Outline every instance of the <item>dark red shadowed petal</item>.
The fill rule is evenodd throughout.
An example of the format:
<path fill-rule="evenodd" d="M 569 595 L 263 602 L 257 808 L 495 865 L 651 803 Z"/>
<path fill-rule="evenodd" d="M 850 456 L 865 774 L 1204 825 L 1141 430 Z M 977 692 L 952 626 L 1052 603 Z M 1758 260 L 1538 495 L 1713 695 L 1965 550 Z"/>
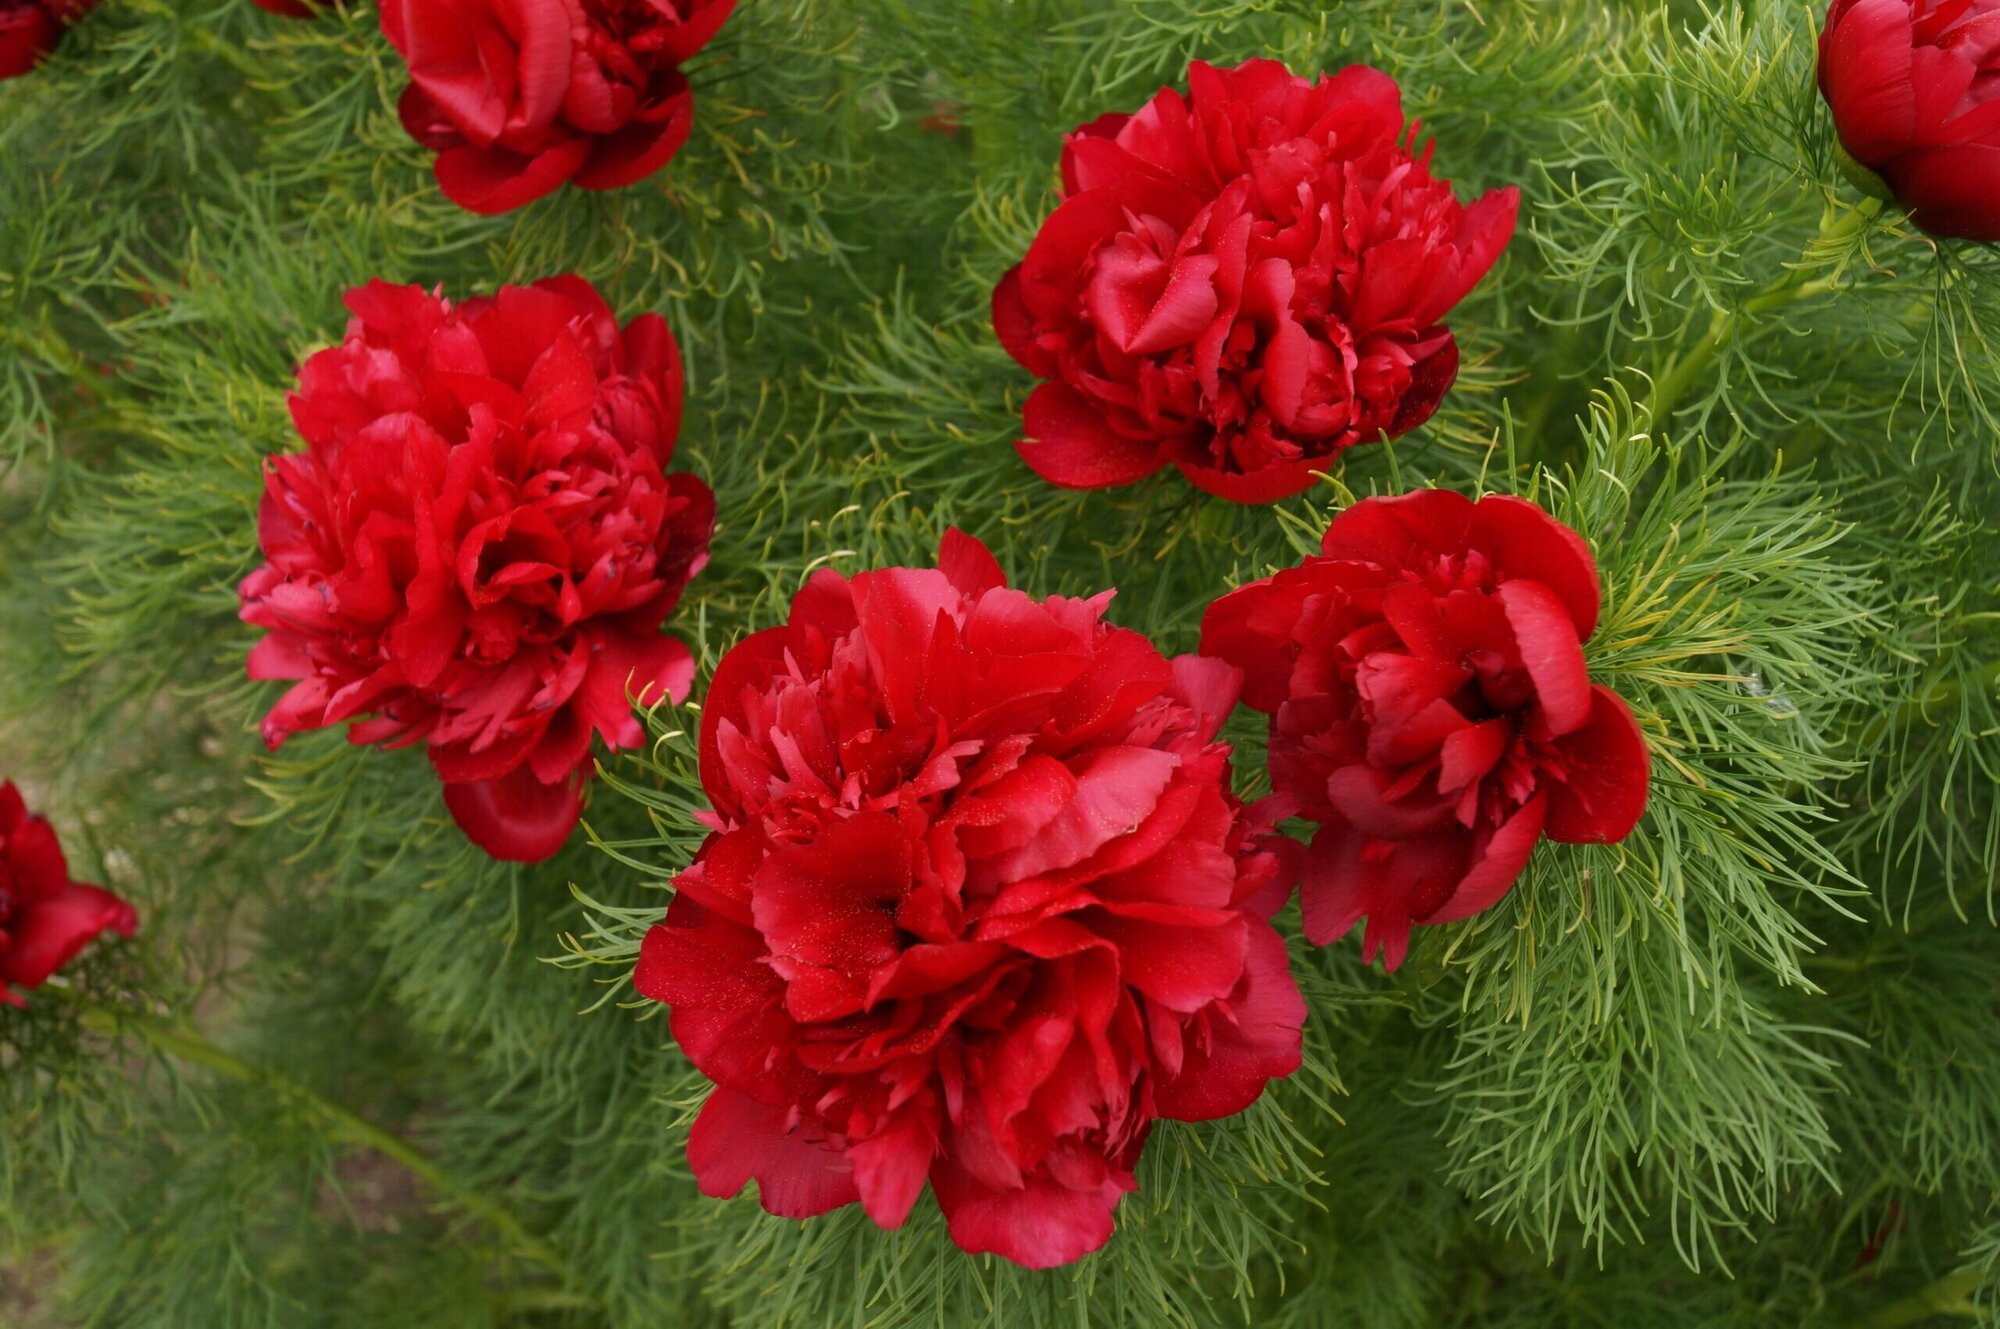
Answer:
<path fill-rule="evenodd" d="M 436 158 L 433 171 L 442 190 L 454 202 L 472 212 L 488 216 L 509 211 L 547 195 L 571 179 L 590 157 L 593 145 L 590 139 L 578 137 L 565 140 L 531 157 L 499 148 L 481 148 L 468 144 L 447 149 Z"/>
<path fill-rule="evenodd" d="M 631 122 L 616 132 L 593 139 L 587 161 L 572 180 L 579 187 L 597 191 L 624 187 L 643 179 L 665 166 L 685 143 L 691 131 L 693 116 L 693 96 L 684 76 L 675 70 L 668 79 L 671 90 L 663 100 L 664 115 L 659 118 Z"/>
<path fill-rule="evenodd" d="M 1986 243 L 2000 242 L 2000 142 L 1959 144 L 1905 155 L 1883 169 L 1901 203 L 1910 210 L 1917 224 L 1931 234 L 1955 237 Z"/>
<path fill-rule="evenodd" d="M 1120 436 L 1106 424 L 1101 410 L 1067 383 L 1044 382 L 1029 396 L 1024 413 L 1024 430 L 1031 437 L 1016 444 L 1017 453 L 1040 477 L 1062 488 L 1089 489 L 1129 484 L 1151 475 L 1161 465 L 1158 444 Z"/>
<path fill-rule="evenodd" d="M 1635 827 L 1644 810 L 1649 794 L 1650 758 L 1644 736 L 1624 699 L 1608 688 L 1598 684 L 1592 688 L 1592 707 L 1588 723 L 1556 744 L 1561 766 L 1555 777 L 1544 781 L 1550 803 L 1546 830 L 1551 839 L 1569 843 L 1607 843 L 1622 840 Z"/>
<path fill-rule="evenodd" d="M 849 1162 L 842 1154 L 806 1138 L 804 1132 L 786 1129 L 787 1108 L 766 1105 L 736 1090 L 719 1086 L 710 1094 L 689 1134 L 688 1159 L 702 1193 L 714 1198 L 733 1198 L 750 1179 L 758 1181 L 760 1205 L 769 1213 L 786 1218 L 811 1218 L 859 1199 Z"/>
<path fill-rule="evenodd" d="M 444 801 L 454 820 L 474 843 L 498 860 L 516 862 L 539 862 L 560 851 L 580 818 L 583 805 L 583 785 L 589 772 L 587 765 L 566 781 L 544 785 L 524 763 L 510 774 L 493 779 L 444 785 Z"/>
<path fill-rule="evenodd" d="M 1446 902 L 1420 921 L 1433 924 L 1462 920 L 1482 911 L 1502 899 L 1519 878 L 1544 830 L 1546 814 L 1546 800 L 1538 794 L 1496 829 Z"/>
<path fill-rule="evenodd" d="M 997 338 L 1005 350 L 1024 368 L 1039 377 L 1051 377 L 1057 372 L 1058 362 L 1055 356 L 1040 346 L 1035 339 L 1035 321 L 1024 300 L 1022 292 L 1022 265 L 1016 264 L 1003 277 L 994 290 L 991 302 L 991 314 Z"/>
<path fill-rule="evenodd" d="M 1320 474 L 1331 471 L 1338 453 L 1263 466 L 1251 472 L 1233 472 L 1191 461 L 1175 460 L 1174 465 L 1189 482 L 1202 491 L 1239 504 L 1265 504 L 1305 492 L 1318 482 Z"/>
<path fill-rule="evenodd" d="M 1386 432 L 1391 437 L 1398 437 L 1420 426 L 1430 418 L 1456 379 L 1460 364 L 1460 355 L 1454 338 L 1448 334 L 1441 348 L 1410 366 L 1411 381 Z"/>
<path fill-rule="evenodd" d="M 61 33 L 61 27 L 47 11 L 38 5 L 0 12 L 0 80 L 17 77 L 34 69 L 55 45 Z"/>

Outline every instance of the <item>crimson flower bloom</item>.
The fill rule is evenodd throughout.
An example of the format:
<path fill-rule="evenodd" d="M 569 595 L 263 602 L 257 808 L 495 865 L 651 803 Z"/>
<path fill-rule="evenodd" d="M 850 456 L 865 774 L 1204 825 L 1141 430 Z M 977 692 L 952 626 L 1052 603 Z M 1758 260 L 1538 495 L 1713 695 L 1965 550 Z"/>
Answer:
<path fill-rule="evenodd" d="M 1820 40 L 1818 81 L 1847 154 L 1882 181 L 1919 227 L 1936 235 L 2000 242 L 2000 39 L 2000 0 L 1832 0 Z"/>
<path fill-rule="evenodd" d="M 1303 1007 L 1268 912 L 1291 889 L 1293 846 L 1241 809 L 1229 791 L 1229 748 L 1214 737 L 1235 703 L 1241 674 L 1218 660 L 1164 657 L 1141 635 L 1102 622 L 1109 597 L 1037 600 L 1010 588 L 985 546 L 953 530 L 943 540 L 939 568 L 815 574 L 795 598 L 787 624 L 749 636 L 722 659 L 703 709 L 699 763 L 715 829 L 643 947 L 634 982 L 643 994 L 671 1005 L 674 1038 L 716 1086 L 692 1129 L 688 1156 L 704 1193 L 731 1196 L 753 1177 L 769 1212 L 800 1218 L 858 1201 L 879 1225 L 900 1226 L 928 1179 L 958 1246 L 1039 1268 L 1070 1262 L 1103 1244 L 1154 1119 L 1203 1120 L 1239 1112 L 1299 1064 Z"/>
<path fill-rule="evenodd" d="M 129 904 L 99 886 L 73 881 L 56 835 L 45 818 L 30 815 L 13 781 L 0 782 L 0 1003 L 22 1006 L 26 1002 L 13 988 L 37 988 L 105 930 L 129 937 L 136 930 L 137 914 Z"/>
<path fill-rule="evenodd" d="M 1274 784 L 1318 824 L 1301 890 L 1306 934 L 1317 945 L 1334 940 L 1366 914 L 1365 960 L 1382 951 L 1392 971 L 1406 954 L 1411 924 L 1462 920 L 1497 902 L 1510 889 L 1542 835 L 1564 842 L 1616 842 L 1631 831 L 1646 805 L 1650 765 L 1644 740 L 1627 706 L 1613 691 L 1590 682 L 1581 645 L 1596 627 L 1601 593 L 1594 558 L 1583 538 L 1532 503 L 1502 495 L 1473 502 L 1451 491 L 1434 490 L 1359 502 L 1336 517 L 1324 536 L 1321 556 L 1225 596 L 1209 607 L 1201 649 L 1246 669 L 1245 702 L 1271 715 L 1270 767 Z"/>
<path fill-rule="evenodd" d="M 645 703 L 686 697 L 694 669 L 688 648 L 658 630 L 706 559 L 714 498 L 695 476 L 665 473 L 679 427 L 683 378 L 676 344 L 660 316 L 644 314 L 622 329 L 589 283 L 565 276 L 456 305 L 416 287 L 372 282 L 347 294 L 351 319 L 345 341 L 308 359 L 289 405 L 308 450 L 269 462 L 259 522 L 266 563 L 241 584 L 243 620 L 270 630 L 249 656 L 251 678 L 298 680 L 263 721 L 264 738 L 274 748 L 293 732 L 347 723 L 355 743 L 424 744 L 445 788 L 446 806 L 471 839 L 497 858 L 534 862 L 557 851 L 580 815 L 594 732 L 615 750 L 642 741 L 627 689 Z"/>
<path fill-rule="evenodd" d="M 1358 65 L 1312 83 L 1265 59 L 1229 70 L 1193 63 L 1189 97 L 1165 88 L 1135 116 L 1107 115 L 1068 136 L 1061 158 L 1064 200 L 993 294 L 993 323 L 1006 350 L 1043 382 L 1027 400 L 1020 454 L 1040 476 L 1062 487 L 1093 488 L 1133 482 L 1171 462 L 1198 488 L 1240 502 L 1267 502 L 1303 491 L 1343 448 L 1404 433 L 1427 420 L 1458 373 L 1457 343 L 1440 320 L 1491 267 L 1512 234 L 1519 194 L 1510 186 L 1462 208 L 1447 181 L 1433 177 L 1402 114 L 1399 88 L 1386 73 Z"/>
<path fill-rule="evenodd" d="M 64 30 L 95 5 L 98 0 L 0 0 L 0 80 L 17 77 L 35 68 L 56 46 Z"/>
<path fill-rule="evenodd" d="M 685 141 L 691 128 L 693 96 L 680 67 L 711 39 L 732 11 L 735 0 L 381 0 L 381 29 L 410 67 L 411 82 L 399 105 L 402 122 L 415 140 L 439 153 L 434 170 L 444 194 L 471 212 L 500 213 L 522 206 L 569 182 L 587 189 L 611 189 L 633 184 L 663 167 Z"/>
<path fill-rule="evenodd" d="M 316 8 L 302 0 L 251 0 L 254 5 L 277 16 L 293 18 L 310 18 L 316 15 Z"/>

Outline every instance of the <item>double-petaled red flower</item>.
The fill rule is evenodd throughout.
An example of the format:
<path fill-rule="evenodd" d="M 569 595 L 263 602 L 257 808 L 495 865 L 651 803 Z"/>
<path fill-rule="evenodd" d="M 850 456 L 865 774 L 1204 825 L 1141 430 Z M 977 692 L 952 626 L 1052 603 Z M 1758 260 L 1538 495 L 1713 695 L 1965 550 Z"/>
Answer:
<path fill-rule="evenodd" d="M 381 0 L 381 29 L 409 66 L 412 81 L 398 106 L 403 123 L 415 140 L 437 152 L 435 174 L 446 196 L 471 211 L 496 214 L 522 206 L 568 183 L 599 190 L 628 186 L 664 167 L 688 137 L 694 112 L 691 88 L 680 67 L 716 35 L 736 0 Z"/>
<path fill-rule="evenodd" d="M 1821 37 L 1818 80 L 1845 150 L 1856 162 L 1882 180 L 1918 226 L 1935 234 L 2000 242 L 2000 0 L 1832 0 Z"/>
<path fill-rule="evenodd" d="M 314 5 L 306 3 L 306 0 L 251 0 L 254 5 L 277 16 L 293 18 L 313 18 L 318 12 Z M 325 0 L 326 4 L 334 0 Z"/>
<path fill-rule="evenodd" d="M 1360 501 L 1336 517 L 1323 538 L 1322 555 L 1223 597 L 1205 615 L 1202 650 L 1244 668 L 1246 703 L 1271 715 L 1270 766 L 1274 785 L 1318 824 L 1301 890 L 1306 934 L 1316 945 L 1332 941 L 1366 915 L 1365 960 L 1382 951 L 1391 970 L 1402 963 L 1412 925 L 1462 920 L 1495 903 L 1510 889 L 1542 835 L 1564 842 L 1611 842 L 1630 833 L 1646 805 L 1650 765 L 1644 739 L 1624 701 L 1588 677 L 1582 646 L 1596 627 L 1601 592 L 1594 558 L 1583 538 L 1530 502 L 1502 495 L 1474 502 L 1448 490 Z"/>
<path fill-rule="evenodd" d="M 0 1003 L 21 1006 L 25 1000 L 13 989 L 38 987 L 75 957 L 91 941 L 108 930 L 129 937 L 136 930 L 137 914 L 129 904 L 99 886 L 74 881 L 53 828 L 43 817 L 30 815 L 14 783 L 0 781 Z"/>
<path fill-rule="evenodd" d="M 1135 116 L 1108 115 L 1071 133 L 1061 156 L 1064 201 L 993 295 L 993 320 L 1003 346 L 1043 382 L 1027 400 L 1020 454 L 1041 477 L 1064 487 L 1091 488 L 1135 482 L 1171 462 L 1198 488 L 1240 502 L 1266 502 L 1300 492 L 1347 446 L 1402 434 L 1427 420 L 1457 375 L 1458 349 L 1442 319 L 1492 265 L 1512 234 L 1519 194 L 1510 186 L 1463 207 L 1415 148 L 1393 79 L 1360 65 L 1313 83 L 1266 59 L 1229 69 L 1192 64 L 1188 97 L 1166 88 Z"/>
<path fill-rule="evenodd" d="M 635 980 L 641 993 L 672 1005 L 673 1036 L 716 1086 L 693 1128 L 688 1154 L 703 1192 L 727 1197 L 755 1177 L 766 1210 L 799 1218 L 858 1201 L 878 1224 L 901 1225 L 928 1179 L 958 1245 L 1037 1268 L 1063 1264 L 1102 1245 L 1154 1119 L 1204 1120 L 1238 1112 L 1299 1065 L 1303 1006 L 1267 913 L 1291 888 L 1291 843 L 1271 836 L 1230 794 L 1229 749 L 1214 737 L 1236 701 L 1240 672 L 1216 660 L 1164 657 L 1141 635 L 1102 622 L 1109 597 L 1037 600 L 1010 588 L 985 547 L 954 530 L 943 541 L 939 568 L 815 574 L 794 600 L 788 624 L 749 636 L 722 659 L 703 707 L 699 761 L 715 829 L 643 948 Z"/>
<path fill-rule="evenodd" d="M 55 47 L 66 29 L 96 4 L 98 0 L 0 0 L 0 79 L 13 78 L 33 70 Z"/>
<path fill-rule="evenodd" d="M 679 427 L 683 377 L 676 344 L 660 316 L 644 314 L 622 329 L 589 283 L 565 276 L 455 305 L 418 287 L 372 282 L 347 294 L 352 319 L 344 342 L 308 359 L 289 405 L 308 450 L 271 460 L 259 521 L 266 564 L 242 583 L 242 619 L 270 630 L 248 659 L 252 678 L 297 680 L 262 724 L 273 748 L 294 732 L 347 723 L 354 742 L 426 746 L 455 820 L 494 857 L 531 862 L 556 852 L 580 816 L 594 732 L 613 750 L 638 745 L 643 735 L 627 700 L 684 699 L 694 671 L 688 648 L 658 631 L 707 557 L 714 497 L 695 476 L 666 473 Z"/>

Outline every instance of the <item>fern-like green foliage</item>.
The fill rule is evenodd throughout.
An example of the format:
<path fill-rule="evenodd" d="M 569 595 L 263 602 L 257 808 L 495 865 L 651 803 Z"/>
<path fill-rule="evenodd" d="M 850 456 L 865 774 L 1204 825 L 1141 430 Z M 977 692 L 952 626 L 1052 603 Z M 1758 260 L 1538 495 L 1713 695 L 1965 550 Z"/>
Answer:
<path fill-rule="evenodd" d="M 135 900 L 144 928 L 0 1016 L 0 1230 L 9 1264 L 38 1288 L 30 1325 L 271 1327 L 1175 1326 L 2000 1325 L 2000 255 L 1931 240 L 1843 183 L 1813 81 L 1815 11 L 1792 0 L 745 0 L 695 66 L 694 137 L 666 171 L 617 193 L 562 192 L 505 217 L 476 218 L 445 201 L 393 109 L 405 76 L 365 0 L 287 22 L 240 0 L 104 0 L 36 75 L 0 85 L 0 768 L 55 814 L 78 869 Z M 1655 756 L 1652 804 L 1618 846 L 1542 845 L 1513 893 L 1474 920 L 1425 931 L 1395 976 L 1362 967 L 1353 941 L 1312 949 L 1281 914 L 1310 1011 L 1305 1068 L 1235 1119 L 1158 1128 L 1105 1251 L 1044 1274 L 957 1252 L 929 1205 L 891 1234 L 851 1210 L 802 1224 L 697 1195 L 682 1149 L 706 1086 L 629 983 L 638 944 L 704 837 L 692 734 L 706 677 L 733 642 L 776 621 L 811 570 L 927 562 L 947 525 L 973 531 L 1032 593 L 1118 591 L 1111 620 L 1188 651 L 1210 599 L 1310 552 L 1332 513 L 1359 497 L 1430 484 L 1534 497 L 1594 542 L 1606 593 L 1590 668 L 1629 699 Z M 694 703 L 649 715 L 651 743 L 602 772 L 581 835 L 544 865 L 499 865 L 465 844 L 422 757 L 306 734 L 270 755 L 254 732 L 273 691 L 246 681 L 235 585 L 254 565 L 262 459 L 299 447 L 284 404 L 299 359 L 341 335 L 341 292 L 374 276 L 468 295 L 567 271 L 593 280 L 623 313 L 663 312 L 684 347 L 691 391 L 677 459 L 718 493 L 714 554 L 672 624 L 701 661 Z M 1114 492 L 1052 490 L 1014 455 L 1027 379 L 992 338 L 987 297 L 1053 206 L 1061 134 L 1182 79 L 1187 62 L 1260 55 L 1309 71 L 1363 60 L 1390 71 L 1461 194 L 1518 183 L 1523 220 L 1505 259 L 1452 316 L 1465 367 L 1435 419 L 1398 442 L 1350 450 L 1311 494 L 1264 509 L 1199 498 L 1173 474 Z M 1236 721 L 1240 791 L 1263 791 L 1261 725 Z"/>

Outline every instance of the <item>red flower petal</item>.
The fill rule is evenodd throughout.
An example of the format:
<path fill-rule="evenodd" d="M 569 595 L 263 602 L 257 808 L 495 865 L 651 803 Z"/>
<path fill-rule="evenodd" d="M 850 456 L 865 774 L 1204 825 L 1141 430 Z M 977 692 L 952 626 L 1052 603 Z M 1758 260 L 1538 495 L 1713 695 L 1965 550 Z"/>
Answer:
<path fill-rule="evenodd" d="M 1478 501 L 1470 525 L 1468 543 L 1486 553 L 1502 578 L 1524 578 L 1543 583 L 1559 597 L 1567 609 L 1579 641 L 1587 641 L 1593 634 L 1598 620 L 1602 594 L 1594 553 L 1580 534 L 1533 503 L 1509 495 L 1489 495 Z"/>
<path fill-rule="evenodd" d="M 1546 800 L 1538 794 L 1494 830 L 1447 900 L 1418 921 L 1437 925 L 1468 918 L 1498 902 L 1511 889 L 1528 862 L 1545 826 Z"/>
<path fill-rule="evenodd" d="M 1271 1080 L 1283 1078 L 1298 1070 L 1302 1056 L 1302 1028 L 1308 1011 L 1292 977 L 1283 939 L 1268 925 L 1251 926 L 1242 980 L 1220 1009 L 1206 1019 L 1205 1039 L 1195 1041 L 1179 1076 L 1155 1090 L 1160 1115 L 1182 1121 L 1212 1120 L 1235 1114 L 1253 1104 Z"/>
<path fill-rule="evenodd" d="M 1018 454 L 1040 477 L 1060 487 L 1079 489 L 1099 488 L 1133 483 L 1155 472 L 1161 463 L 1157 444 L 1123 437 L 1110 429 L 1100 410 L 1069 385 L 1052 381 L 1039 386 L 1025 404 L 1024 427 L 1029 439 L 1016 444 Z"/>
<path fill-rule="evenodd" d="M 690 1132 L 687 1155 L 702 1193 L 715 1198 L 734 1197 L 753 1177 L 758 1183 L 760 1205 L 771 1214 L 792 1219 L 816 1216 L 859 1199 L 850 1163 L 842 1154 L 787 1127 L 785 1108 L 766 1105 L 737 1090 L 719 1087 L 709 1096 Z"/>
<path fill-rule="evenodd" d="M 474 843 L 498 860 L 520 862 L 540 862 L 560 851 L 580 818 L 583 805 L 582 786 L 588 773 L 582 772 L 557 783 L 544 784 L 524 765 L 506 776 L 465 783 L 448 783 L 443 787 L 446 805 L 456 823 Z"/>
<path fill-rule="evenodd" d="M 1650 757 L 1644 737 L 1624 700 L 1604 685 L 1593 686 L 1589 722 L 1557 744 L 1560 763 L 1553 780 L 1545 782 L 1549 804 L 1547 832 L 1551 839 L 1571 843 L 1607 843 L 1622 840 L 1636 825 L 1645 808 L 1649 793 Z"/>
<path fill-rule="evenodd" d="M 658 118 L 633 121 L 614 133 L 594 139 L 586 164 L 574 175 L 574 183 L 583 189 L 602 190 L 621 188 L 648 177 L 666 165 L 687 141 L 693 121 L 693 96 L 684 76 L 673 70 L 666 83 L 667 91 L 650 114 Z"/>
<path fill-rule="evenodd" d="M 34 69 L 54 46 L 61 34 L 61 27 L 44 8 L 31 6 L 0 12 L 0 79 L 17 77 Z"/>
<path fill-rule="evenodd" d="M 570 138 L 530 156 L 500 148 L 481 148 L 470 144 L 447 149 L 435 159 L 434 172 L 442 190 L 454 202 L 472 212 L 491 215 L 513 210 L 548 194 L 571 179 L 591 156 L 592 144 L 588 138 Z"/>
<path fill-rule="evenodd" d="M 1336 514 L 1322 538 L 1322 553 L 1325 557 L 1366 562 L 1392 569 L 1415 568 L 1423 558 L 1461 548 L 1471 523 L 1474 503 L 1452 490 L 1432 489 L 1397 496 L 1364 499 Z"/>
<path fill-rule="evenodd" d="M 129 937 L 137 929 L 137 913 L 129 904 L 98 886 L 66 881 L 66 873 L 62 884 L 53 891 L 16 904 L 0 946 L 0 983 L 34 988 L 71 961 L 89 942 L 108 930 Z"/>
<path fill-rule="evenodd" d="M 983 1186 L 942 1159 L 932 1170 L 932 1184 L 955 1245 L 969 1254 L 993 1253 L 1030 1269 L 1047 1269 L 1070 1263 L 1102 1247 L 1114 1230 L 1112 1213 L 1125 1188 L 1110 1179 L 1089 1190 L 1073 1189 L 1052 1180 L 1033 1179 L 1020 1188 L 1000 1190 Z"/>
<path fill-rule="evenodd" d="M 1521 579 L 1504 582 L 1493 593 L 1503 608 L 1518 645 L 1522 663 L 1534 685 L 1549 732 L 1557 737 L 1574 731 L 1589 718 L 1592 702 L 1587 668 L 1574 623 L 1558 595 L 1540 581 Z"/>

